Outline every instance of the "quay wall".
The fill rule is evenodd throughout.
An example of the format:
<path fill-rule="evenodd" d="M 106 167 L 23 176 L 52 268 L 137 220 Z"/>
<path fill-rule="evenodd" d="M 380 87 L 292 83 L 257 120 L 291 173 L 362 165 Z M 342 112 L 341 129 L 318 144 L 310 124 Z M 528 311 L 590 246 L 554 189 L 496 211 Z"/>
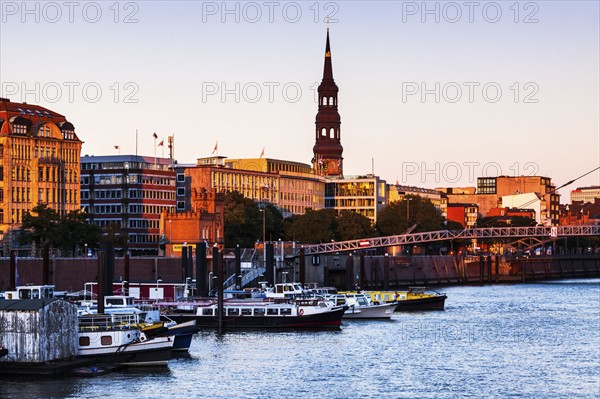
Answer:
<path fill-rule="evenodd" d="M 366 256 L 337 254 L 333 255 L 322 255 L 316 265 L 313 257 L 306 257 L 304 282 L 350 290 L 359 287 L 365 289 L 392 289 L 415 285 L 431 286 L 476 283 L 519 282 L 566 278 L 600 277 L 600 254 L 571 255 L 508 259 L 498 256 L 464 257 L 448 256 Z M 49 270 L 49 281 L 60 291 L 78 291 L 84 289 L 84 283 L 98 281 L 98 260 L 94 258 L 51 258 Z M 131 257 L 130 264 L 130 282 L 154 282 L 160 279 L 165 283 L 183 283 L 181 258 L 161 257 Z M 17 263 L 19 284 L 43 284 L 42 258 L 20 258 Z M 300 281 L 299 260 L 291 263 L 277 262 L 275 281 Z M 8 258 L 1 258 L 0 263 L 0 291 L 10 289 L 10 264 Z M 124 258 L 115 258 L 114 283 L 125 280 Z M 234 273 L 233 259 L 225 259 L 226 277 Z M 210 260 L 207 260 L 208 271 L 212 270 Z M 195 274 L 195 260 L 193 269 Z"/>

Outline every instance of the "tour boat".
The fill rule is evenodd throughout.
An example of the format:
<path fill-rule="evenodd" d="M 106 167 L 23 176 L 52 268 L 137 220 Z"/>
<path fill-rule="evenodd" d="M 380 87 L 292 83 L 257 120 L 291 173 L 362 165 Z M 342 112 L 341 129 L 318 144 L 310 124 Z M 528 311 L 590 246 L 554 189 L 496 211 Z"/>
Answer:
<path fill-rule="evenodd" d="M 243 300 L 225 300 L 223 305 L 222 326 L 227 329 L 237 329 L 242 328 L 255 329 L 281 329 L 312 328 L 316 329 L 333 328 L 339 328 L 345 307 L 337 306 L 318 298 L 310 298 L 308 299 L 292 299 L 276 301 L 251 299 Z M 182 308 L 187 309 L 193 308 L 191 312 L 180 311 L 175 306 L 167 316 L 178 323 L 196 319 L 198 327 L 207 327 L 214 328 L 218 327 L 218 304 L 214 301 L 204 301 L 191 306 L 187 304 Z"/>
<path fill-rule="evenodd" d="M 137 327 L 139 320 L 135 315 L 120 315 L 116 314 L 106 315 L 85 315 L 79 318 L 78 341 L 78 357 L 88 357 L 107 362 L 128 366 L 167 366 L 175 339 L 171 336 L 158 336 L 150 338 Z"/>

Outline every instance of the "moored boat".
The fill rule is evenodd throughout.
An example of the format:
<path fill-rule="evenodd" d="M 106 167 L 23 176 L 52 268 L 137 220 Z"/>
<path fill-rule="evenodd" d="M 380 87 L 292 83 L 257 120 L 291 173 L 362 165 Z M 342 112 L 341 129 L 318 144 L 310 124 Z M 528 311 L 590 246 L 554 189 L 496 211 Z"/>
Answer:
<path fill-rule="evenodd" d="M 360 293 L 358 294 L 338 294 L 330 296 L 329 299 L 338 305 L 346 305 L 347 309 L 344 314 L 343 319 L 391 319 L 392 316 L 396 307 L 396 302 L 389 303 L 375 304 L 371 303 L 369 299 L 365 294 Z"/>
<path fill-rule="evenodd" d="M 396 311 L 413 311 L 436 310 L 444 310 L 445 304 L 447 297 L 444 293 L 430 292 L 424 287 L 409 287 L 408 291 L 366 291 L 365 294 L 369 296 L 374 303 L 386 303 L 397 302 Z"/>
<path fill-rule="evenodd" d="M 223 305 L 222 326 L 227 329 L 309 329 L 320 329 L 339 328 L 345 308 L 340 306 L 336 306 L 321 299 L 315 298 L 303 299 L 272 301 L 244 300 L 226 300 Z M 188 313 L 174 311 L 167 316 L 176 322 L 181 323 L 191 320 L 196 320 L 198 327 L 213 328 L 218 328 L 218 304 L 214 302 L 204 302 L 196 304 L 193 311 Z"/>
<path fill-rule="evenodd" d="M 139 321 L 132 317 L 133 315 L 87 315 L 79 318 L 78 342 L 78 356 L 92 358 L 106 362 L 110 362 L 126 366 L 166 366 L 169 360 L 174 341 L 172 336 L 156 337 L 148 338 L 136 325 Z"/>

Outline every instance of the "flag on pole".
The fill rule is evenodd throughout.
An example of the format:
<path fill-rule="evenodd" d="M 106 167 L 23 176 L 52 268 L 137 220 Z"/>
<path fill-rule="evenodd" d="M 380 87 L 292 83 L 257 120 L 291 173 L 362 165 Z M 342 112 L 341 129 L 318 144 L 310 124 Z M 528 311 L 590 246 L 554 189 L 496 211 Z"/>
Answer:
<path fill-rule="evenodd" d="M 157 145 L 158 146 L 164 146 L 164 139 Z"/>
<path fill-rule="evenodd" d="M 213 150 L 212 154 L 219 153 L 217 152 L 218 150 L 218 141 L 217 141 Z"/>
<path fill-rule="evenodd" d="M 159 137 L 157 135 L 154 131 L 153 136 L 153 138 L 156 139 Z"/>
<path fill-rule="evenodd" d="M 120 146 L 116 145 L 114 145 L 114 148 L 117 150 L 121 149 L 120 148 Z"/>
<path fill-rule="evenodd" d="M 264 156 L 264 153 L 265 149 L 264 146 L 260 155 L 261 160 Z"/>

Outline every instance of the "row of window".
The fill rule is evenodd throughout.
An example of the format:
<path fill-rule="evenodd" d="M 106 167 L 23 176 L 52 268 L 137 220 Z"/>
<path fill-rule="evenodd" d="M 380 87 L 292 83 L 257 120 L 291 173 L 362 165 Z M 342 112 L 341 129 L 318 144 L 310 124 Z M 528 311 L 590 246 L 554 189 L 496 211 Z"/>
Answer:
<path fill-rule="evenodd" d="M 81 170 L 109 170 L 130 169 L 153 170 L 164 171 L 168 171 L 172 168 L 171 165 L 167 164 L 140 162 L 131 162 L 127 161 L 123 162 L 106 162 L 102 163 L 88 162 L 82 159 L 81 166 Z"/>
<path fill-rule="evenodd" d="M 223 315 L 228 316 L 255 316 L 259 317 L 266 316 L 288 316 L 292 315 L 292 307 L 272 308 L 246 308 L 228 307 L 223 309 Z M 209 308 L 202 308 L 202 316 L 218 316 L 218 309 L 215 307 L 211 307 Z"/>
<path fill-rule="evenodd" d="M 175 186 L 173 179 L 166 177 L 154 177 L 135 174 L 123 174 L 119 175 L 111 174 L 101 174 L 90 176 L 86 174 L 81 176 L 81 185 L 90 185 L 92 182 L 96 185 L 114 185 L 126 183 L 131 184 L 147 184 L 163 186 Z"/>
<path fill-rule="evenodd" d="M 94 199 L 123 199 L 123 194 L 127 194 L 126 198 L 135 199 L 152 199 L 173 201 L 175 198 L 175 193 L 172 191 L 161 191 L 151 190 L 131 189 L 126 191 L 114 189 L 116 190 L 94 190 Z M 88 190 L 81 190 L 81 196 L 82 200 L 89 200 L 91 197 L 91 192 Z"/>

